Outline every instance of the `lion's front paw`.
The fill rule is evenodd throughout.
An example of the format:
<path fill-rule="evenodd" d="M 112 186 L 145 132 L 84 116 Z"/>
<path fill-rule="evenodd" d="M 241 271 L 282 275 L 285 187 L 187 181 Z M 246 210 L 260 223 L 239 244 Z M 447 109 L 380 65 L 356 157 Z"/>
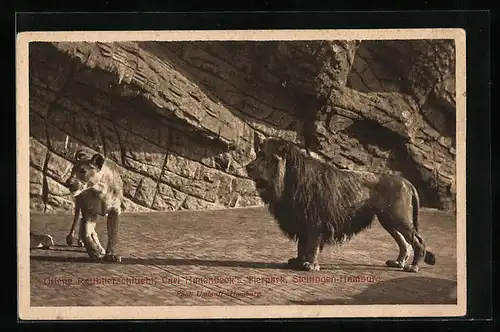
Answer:
<path fill-rule="evenodd" d="M 311 263 L 306 261 L 302 263 L 302 269 L 306 271 L 318 271 L 320 270 L 320 266 L 318 262 Z"/>
<path fill-rule="evenodd" d="M 302 266 L 302 262 L 304 261 L 298 257 L 293 257 L 295 258 L 290 258 L 287 263 L 288 266 L 293 269 L 296 268 L 301 268 Z"/>
<path fill-rule="evenodd" d="M 106 254 L 103 258 L 104 261 L 111 262 L 116 262 L 120 263 L 122 259 L 121 260 L 121 256 L 113 254 Z"/>
<path fill-rule="evenodd" d="M 388 267 L 399 268 L 403 268 L 403 264 L 399 261 L 395 260 L 388 260 L 387 259 L 386 264 Z"/>
<path fill-rule="evenodd" d="M 419 266 L 417 265 L 410 265 L 412 264 L 405 266 L 404 269 L 405 272 L 410 272 L 415 273 L 419 271 Z"/>

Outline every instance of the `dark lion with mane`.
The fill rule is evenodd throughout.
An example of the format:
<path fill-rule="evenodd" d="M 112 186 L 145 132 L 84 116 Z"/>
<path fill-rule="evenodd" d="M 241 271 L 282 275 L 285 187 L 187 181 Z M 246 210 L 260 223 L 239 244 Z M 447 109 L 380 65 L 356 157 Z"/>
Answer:
<path fill-rule="evenodd" d="M 408 180 L 398 176 L 339 169 L 307 155 L 294 145 L 281 139 L 269 138 L 262 143 L 255 159 L 246 166 L 248 175 L 252 178 L 261 197 L 285 234 L 298 242 L 297 257 L 289 259 L 288 263 L 291 267 L 309 271 L 319 271 L 318 255 L 326 244 L 341 244 L 370 226 L 375 216 L 384 228 L 395 240 L 399 248 L 399 254 L 396 260 L 387 260 L 386 266 L 400 268 L 410 272 L 418 272 L 421 259 L 429 265 L 435 265 L 435 255 L 426 249 L 424 241 L 418 230 L 419 196 L 415 188 Z M 407 265 L 410 244 L 413 249 L 413 262 Z"/>

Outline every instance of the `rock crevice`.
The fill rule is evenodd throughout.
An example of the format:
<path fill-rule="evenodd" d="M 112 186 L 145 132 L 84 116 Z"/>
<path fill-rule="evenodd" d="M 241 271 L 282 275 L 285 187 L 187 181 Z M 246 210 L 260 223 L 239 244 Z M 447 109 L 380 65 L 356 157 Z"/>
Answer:
<path fill-rule="evenodd" d="M 125 185 L 124 209 L 128 211 L 158 211 L 192 209 L 213 209 L 262 205 L 252 181 L 248 180 L 244 167 L 253 157 L 256 143 L 266 137 L 281 137 L 317 154 L 326 161 L 341 167 L 403 174 L 417 185 L 424 206 L 455 209 L 455 127 L 454 44 L 448 40 L 433 41 L 311 41 L 289 42 L 129 42 L 101 43 L 67 42 L 30 44 L 30 185 L 31 209 L 37 211 L 67 211 L 73 206 L 61 185 L 68 174 L 74 153 L 81 148 L 104 154 L 121 172 Z"/>

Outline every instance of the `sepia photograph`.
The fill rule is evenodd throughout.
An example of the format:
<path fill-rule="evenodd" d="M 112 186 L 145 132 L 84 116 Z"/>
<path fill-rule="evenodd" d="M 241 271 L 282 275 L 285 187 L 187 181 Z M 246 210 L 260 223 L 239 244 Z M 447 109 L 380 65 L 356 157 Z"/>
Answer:
<path fill-rule="evenodd" d="M 19 315 L 28 319 L 64 319 L 306 317 L 365 317 L 460 316 L 466 312 L 465 214 L 465 32 L 459 29 L 317 31 L 77 32 L 21 33 L 17 39 L 18 143 L 18 226 Z"/>

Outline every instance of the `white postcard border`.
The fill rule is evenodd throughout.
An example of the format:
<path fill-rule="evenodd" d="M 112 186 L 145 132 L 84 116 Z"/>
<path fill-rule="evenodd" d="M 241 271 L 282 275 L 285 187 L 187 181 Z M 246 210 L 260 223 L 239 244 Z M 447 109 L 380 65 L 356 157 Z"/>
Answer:
<path fill-rule="evenodd" d="M 170 319 L 223 318 L 275 318 L 340 317 L 433 317 L 462 316 L 466 314 L 466 163 L 466 66 L 465 31 L 460 29 L 360 29 L 358 30 L 241 30 L 179 31 L 68 31 L 46 32 L 23 32 L 17 34 L 16 49 L 16 90 L 17 108 L 16 117 L 17 139 L 17 212 L 18 274 L 18 314 L 22 320 L 78 320 L 101 319 Z M 29 42 L 42 41 L 98 41 L 102 42 L 160 40 L 165 41 L 210 40 L 214 41 L 243 40 L 337 40 L 439 39 L 454 39 L 456 47 L 456 163 L 457 249 L 457 305 L 318 305 L 212 306 L 153 306 L 135 307 L 131 306 L 109 307 L 30 307 L 30 269 L 29 236 L 30 219 L 29 196 L 29 103 L 28 52 Z"/>

